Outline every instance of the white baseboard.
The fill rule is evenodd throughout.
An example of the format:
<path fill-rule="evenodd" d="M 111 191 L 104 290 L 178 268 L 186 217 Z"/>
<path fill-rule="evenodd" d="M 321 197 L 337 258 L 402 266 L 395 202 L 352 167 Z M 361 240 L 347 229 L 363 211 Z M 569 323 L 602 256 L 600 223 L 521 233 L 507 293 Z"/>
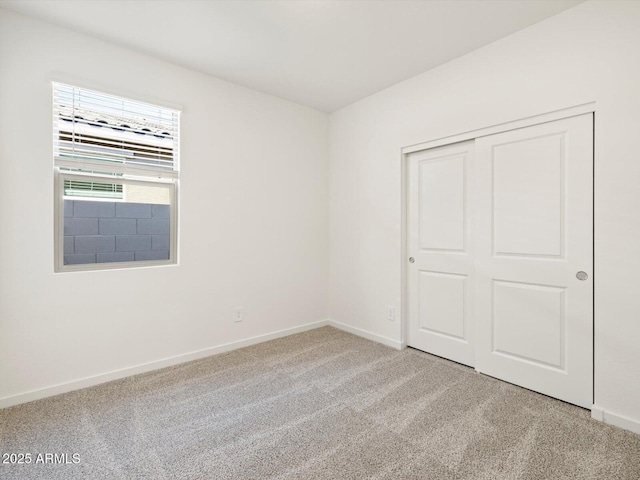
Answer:
<path fill-rule="evenodd" d="M 604 422 L 604 410 L 594 404 L 591 409 L 591 417 L 595 420 L 599 421 Z"/>
<path fill-rule="evenodd" d="M 400 350 L 407 346 L 403 342 L 397 341 L 371 332 L 329 319 L 328 321 L 328 325 L 347 332 L 384 345 Z"/>
<path fill-rule="evenodd" d="M 19 394 L 0 398 L 0 408 L 4 408 L 64 393 L 147 372 L 195 360 L 287 336 L 322 327 L 329 324 L 329 320 L 322 320 L 295 327 L 274 332 L 234 342 L 166 358 L 93 376 Z"/>
<path fill-rule="evenodd" d="M 640 435 L 640 421 L 636 420 L 605 410 L 593 404 L 591 411 L 591 415 L 593 419 L 627 430 Z"/>

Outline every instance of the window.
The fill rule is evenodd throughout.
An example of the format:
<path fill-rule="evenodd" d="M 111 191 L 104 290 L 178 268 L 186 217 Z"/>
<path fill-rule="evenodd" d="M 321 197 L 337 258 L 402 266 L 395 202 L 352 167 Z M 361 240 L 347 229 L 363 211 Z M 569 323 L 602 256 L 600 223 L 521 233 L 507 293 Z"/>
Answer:
<path fill-rule="evenodd" d="M 58 83 L 53 83 L 54 170 L 56 202 L 55 271 L 87 270 L 176 263 L 177 241 L 177 189 L 179 178 L 179 111 Z"/>

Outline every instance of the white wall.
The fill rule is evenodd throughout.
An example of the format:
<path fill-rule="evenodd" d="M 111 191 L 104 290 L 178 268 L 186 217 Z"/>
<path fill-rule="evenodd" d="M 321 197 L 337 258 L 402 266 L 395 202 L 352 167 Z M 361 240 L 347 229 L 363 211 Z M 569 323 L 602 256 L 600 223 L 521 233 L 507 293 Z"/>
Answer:
<path fill-rule="evenodd" d="M 588 2 L 433 70 L 391 87 L 331 115 L 331 153 L 330 212 L 331 218 L 330 319 L 397 342 L 401 339 L 400 321 L 388 322 L 386 305 L 400 306 L 401 256 L 401 147 L 584 103 L 596 101 L 596 171 L 595 358 L 596 404 L 613 418 L 627 417 L 640 426 L 640 259 L 640 2 Z"/>
<path fill-rule="evenodd" d="M 83 379 L 326 319 L 328 276 L 328 115 L 185 69 L 137 53 L 0 9 L 0 288 L 0 407 L 64 389 L 29 392 Z M 70 82 L 139 99 L 182 105 L 182 161 L 180 205 L 180 266 L 172 267 L 53 274 L 53 198 L 51 72 Z M 245 308 L 244 323 L 232 323 L 232 311 L 237 305 Z M 204 210 L 213 213 L 203 222 Z"/>

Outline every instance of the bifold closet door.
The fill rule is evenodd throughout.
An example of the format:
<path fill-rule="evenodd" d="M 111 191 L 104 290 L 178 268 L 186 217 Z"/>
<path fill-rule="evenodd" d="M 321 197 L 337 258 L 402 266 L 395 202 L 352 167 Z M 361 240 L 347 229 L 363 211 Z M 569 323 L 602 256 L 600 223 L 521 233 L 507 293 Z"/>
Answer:
<path fill-rule="evenodd" d="M 409 176 L 408 187 L 407 235 L 409 260 L 408 269 L 408 322 L 407 337 L 408 345 L 470 366 L 474 365 L 473 331 L 473 263 L 471 219 L 472 184 L 473 180 L 471 156 L 473 149 L 473 141 L 412 153 L 408 159 Z"/>
<path fill-rule="evenodd" d="M 474 227 L 475 273 L 476 369 L 480 372 L 588 408 L 592 407 L 593 322 L 593 116 L 588 114 L 476 139 L 474 160 L 475 178 Z"/>

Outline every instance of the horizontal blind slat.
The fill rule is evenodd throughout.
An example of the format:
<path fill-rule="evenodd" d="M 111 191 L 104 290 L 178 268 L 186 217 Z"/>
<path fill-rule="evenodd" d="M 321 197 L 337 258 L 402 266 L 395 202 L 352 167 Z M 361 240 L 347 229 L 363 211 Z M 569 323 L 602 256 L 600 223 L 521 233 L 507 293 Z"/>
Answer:
<path fill-rule="evenodd" d="M 116 155 L 134 158 L 149 158 L 160 159 L 172 162 L 174 157 L 173 152 L 159 149 L 155 150 L 151 149 L 138 147 L 134 148 L 126 145 L 110 144 L 98 144 L 88 145 L 83 148 L 82 142 L 77 142 L 62 140 L 57 140 L 54 144 L 60 152 L 66 151 L 67 152 L 86 152 L 96 154 L 101 153 L 107 156 L 112 155 Z"/>
<path fill-rule="evenodd" d="M 164 168 L 151 167 L 140 164 L 138 165 L 130 163 L 120 163 L 114 162 L 108 163 L 101 160 L 97 160 L 88 158 L 71 158 L 56 156 L 54 160 L 56 166 L 73 171 L 98 174 L 117 175 L 127 175 L 145 177 L 151 177 L 161 179 L 176 179 L 179 175 L 179 171 L 169 168 Z"/>

